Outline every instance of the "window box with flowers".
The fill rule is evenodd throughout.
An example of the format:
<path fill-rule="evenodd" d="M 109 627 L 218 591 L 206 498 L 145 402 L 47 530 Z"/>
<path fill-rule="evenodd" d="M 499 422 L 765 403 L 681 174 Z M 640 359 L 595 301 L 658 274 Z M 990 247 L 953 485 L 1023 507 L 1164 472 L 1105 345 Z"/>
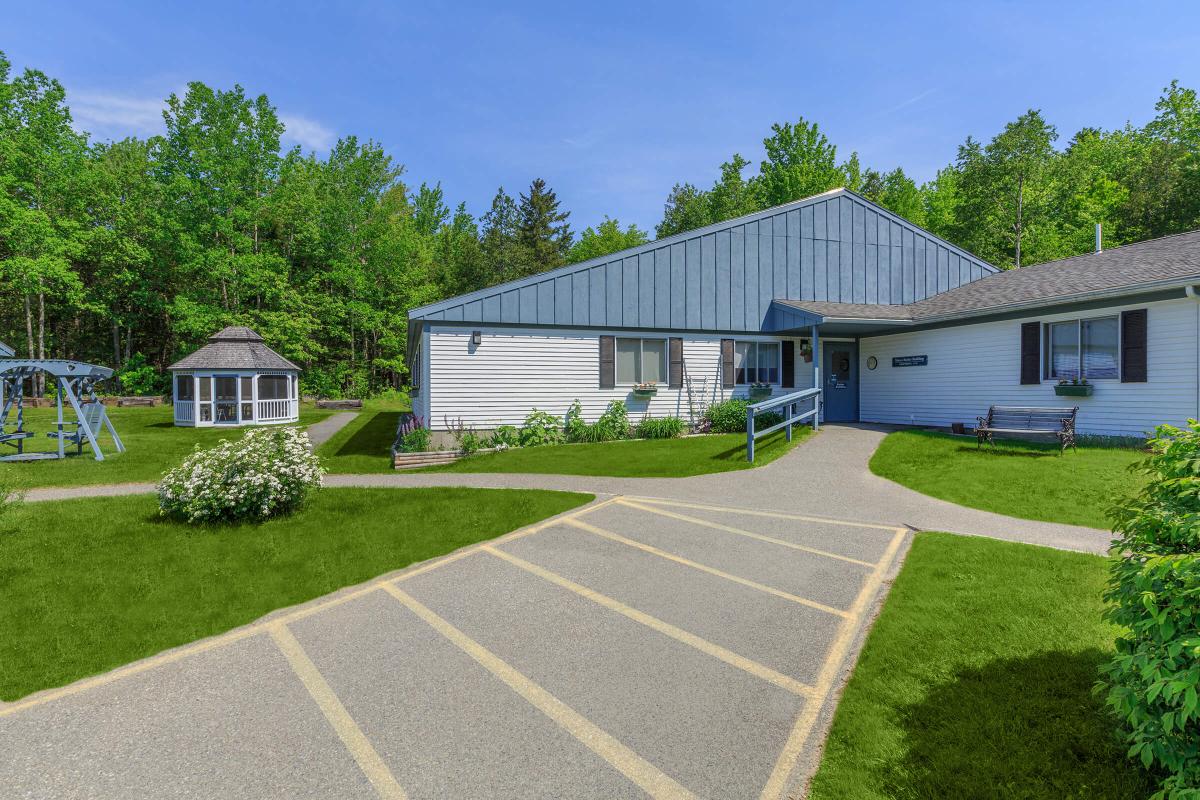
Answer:
<path fill-rule="evenodd" d="M 748 392 L 749 397 L 752 402 L 758 402 L 766 399 L 770 397 L 772 393 L 772 385 L 768 383 L 756 382 L 749 385 Z"/>
<path fill-rule="evenodd" d="M 642 399 L 648 399 L 654 397 L 657 392 L 657 384 L 654 382 L 635 383 L 632 388 L 632 393 L 635 398 Z"/>
<path fill-rule="evenodd" d="M 1084 397 L 1093 395 L 1094 386 L 1085 379 L 1074 379 L 1069 381 L 1065 380 L 1060 381 L 1055 387 L 1055 394 L 1058 396 Z"/>

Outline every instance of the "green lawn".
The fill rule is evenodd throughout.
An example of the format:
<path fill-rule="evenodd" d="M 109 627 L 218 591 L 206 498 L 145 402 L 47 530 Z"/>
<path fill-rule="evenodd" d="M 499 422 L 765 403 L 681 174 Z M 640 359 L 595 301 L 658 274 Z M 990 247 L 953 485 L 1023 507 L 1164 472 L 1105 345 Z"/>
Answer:
<path fill-rule="evenodd" d="M 954 503 L 1016 517 L 1109 529 L 1107 510 L 1117 499 L 1138 490 L 1141 478 L 1127 471 L 1129 466 L 1144 455 L 1136 449 L 1087 445 L 1060 455 L 1057 445 L 1012 440 L 998 441 L 994 450 L 987 446 L 977 447 L 974 438 L 923 431 L 900 431 L 887 436 L 870 461 L 870 471 L 912 489 Z"/>
<path fill-rule="evenodd" d="M 153 495 L 23 504 L 6 519 L 0 540 L 0 699 L 11 701 L 40 689 L 58 686 L 257 619 L 262 615 L 513 530 L 589 501 L 592 495 L 542 491 L 443 489 L 325 489 L 315 494 L 308 507 L 296 515 L 262 524 L 196 528 L 159 518 Z"/>
<path fill-rule="evenodd" d="M 1150 796 L 1153 782 L 1126 759 L 1114 723 L 1092 691 L 1099 665 L 1112 654 L 1115 629 L 1099 620 L 1107 562 L 1101 557 L 978 538 L 928 532 L 918 535 L 865 646 L 839 707 L 809 800 L 1024 799 L 1131 800 Z"/>
<path fill-rule="evenodd" d="M 224 427 L 197 428 L 173 426 L 173 407 L 166 405 L 158 407 L 109 408 L 108 413 L 126 448 L 125 454 L 117 453 L 107 432 L 98 437 L 105 460 L 98 463 L 92 456 L 90 447 L 85 446 L 83 454 L 64 459 L 0 464 L 0 472 L 18 487 L 83 485 L 157 481 L 165 471 L 179 464 L 197 445 L 210 446 L 224 438 L 240 437 L 245 429 Z M 25 428 L 39 433 L 38 438 L 26 440 L 27 450 L 53 451 L 57 442 L 43 434 L 54 430 L 55 408 L 25 409 Z M 329 416 L 333 411 L 319 410 L 308 404 L 301 406 L 300 425 L 307 425 Z M 0 454 L 16 453 L 14 448 L 0 445 Z M 74 419 L 73 414 L 67 414 L 66 419 Z"/>
<path fill-rule="evenodd" d="M 783 431 L 768 435 L 756 443 L 756 460 L 753 466 L 746 461 L 745 434 L 722 434 L 674 439 L 617 441 L 612 442 L 516 448 L 497 453 L 482 454 L 460 460 L 452 464 L 415 470 L 423 472 L 494 473 L 499 472 L 584 475 L 622 477 L 680 477 L 745 469 L 766 464 L 778 458 L 812 433 L 808 426 L 796 426 L 791 443 L 787 442 Z"/>
<path fill-rule="evenodd" d="M 370 400 L 364 402 L 364 408 L 354 420 L 317 449 L 323 465 L 330 473 L 385 473 L 394 471 L 391 452 L 401 413 L 410 410 L 406 400 Z"/>

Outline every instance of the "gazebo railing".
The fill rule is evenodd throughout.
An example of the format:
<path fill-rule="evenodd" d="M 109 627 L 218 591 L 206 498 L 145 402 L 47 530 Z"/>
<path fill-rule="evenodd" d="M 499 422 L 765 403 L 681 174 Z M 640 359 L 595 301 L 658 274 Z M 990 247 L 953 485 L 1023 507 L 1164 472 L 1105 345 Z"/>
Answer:
<path fill-rule="evenodd" d="M 194 422 L 195 418 L 195 405 L 194 401 L 177 400 L 174 403 L 174 418 L 176 422 Z"/>
<path fill-rule="evenodd" d="M 256 419 L 261 422 L 265 422 L 294 419 L 298 418 L 298 405 L 296 401 L 287 399 L 277 399 L 261 400 L 257 401 L 257 412 Z"/>

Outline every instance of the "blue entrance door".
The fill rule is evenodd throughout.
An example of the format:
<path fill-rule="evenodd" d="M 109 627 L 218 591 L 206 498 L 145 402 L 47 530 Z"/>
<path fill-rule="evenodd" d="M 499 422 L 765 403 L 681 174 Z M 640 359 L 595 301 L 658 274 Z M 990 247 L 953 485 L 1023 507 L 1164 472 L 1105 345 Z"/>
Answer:
<path fill-rule="evenodd" d="M 858 421 L 858 373 L 857 344 L 852 342 L 825 342 L 822 348 L 824 352 L 823 384 L 824 420 L 832 422 Z"/>

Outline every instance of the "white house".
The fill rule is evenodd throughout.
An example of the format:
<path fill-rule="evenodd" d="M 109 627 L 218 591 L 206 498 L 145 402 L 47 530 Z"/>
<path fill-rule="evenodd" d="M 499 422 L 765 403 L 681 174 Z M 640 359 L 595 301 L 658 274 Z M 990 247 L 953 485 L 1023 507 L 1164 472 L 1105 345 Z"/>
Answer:
<path fill-rule="evenodd" d="M 627 401 L 631 414 L 688 416 L 708 403 L 747 392 L 753 382 L 768 383 L 776 396 L 821 383 L 823 419 L 946 426 L 973 422 L 993 404 L 1079 407 L 1077 428 L 1082 433 L 1141 435 L 1161 423 L 1200 417 L 1200 305 L 1191 288 L 1200 284 L 1200 230 L 1005 272 L 845 189 L 832 192 L 415 309 L 409 319 L 409 363 L 412 371 L 414 412 L 436 431 L 459 421 L 483 430 L 521 422 L 533 407 L 560 415 L 578 398 L 588 419 L 596 418 L 612 398 Z M 1063 381 L 1087 381 L 1089 397 L 1056 397 Z M 658 389 L 648 400 L 634 395 L 634 384 L 651 382 Z"/>

